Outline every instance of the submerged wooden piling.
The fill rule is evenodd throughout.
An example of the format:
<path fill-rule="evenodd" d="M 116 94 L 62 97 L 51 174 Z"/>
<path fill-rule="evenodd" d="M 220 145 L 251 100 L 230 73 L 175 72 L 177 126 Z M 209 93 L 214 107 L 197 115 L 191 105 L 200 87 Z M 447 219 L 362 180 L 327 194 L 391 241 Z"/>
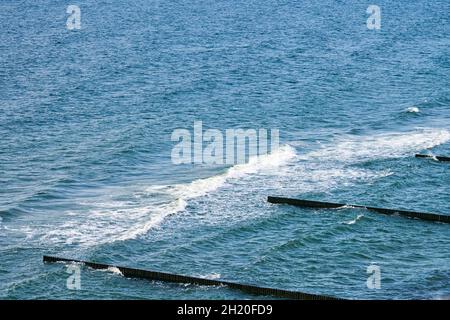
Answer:
<path fill-rule="evenodd" d="M 446 223 L 450 223 L 450 215 L 446 215 L 420 212 L 392 209 L 380 208 L 361 205 L 347 204 L 327 202 L 307 200 L 289 198 L 270 196 L 268 198 L 268 202 L 276 204 L 287 204 L 301 207 L 320 208 L 328 209 L 333 208 L 339 208 L 347 206 L 349 207 L 365 209 L 388 215 L 397 215 L 424 220 L 431 221 L 441 222 Z"/>
<path fill-rule="evenodd" d="M 90 262 L 79 260 L 56 257 L 48 256 L 43 256 L 43 262 L 50 263 L 60 262 L 73 263 L 78 263 L 83 264 L 94 269 L 100 269 L 117 268 L 125 277 L 134 278 L 140 278 L 157 281 L 177 283 L 186 283 L 204 286 L 225 286 L 248 293 L 257 295 L 272 296 L 287 299 L 312 300 L 341 300 L 336 298 L 328 296 L 305 293 L 296 291 L 292 291 L 256 286 L 223 281 L 173 274 L 153 271 L 123 267 L 105 264 Z"/>
<path fill-rule="evenodd" d="M 423 154 L 416 154 L 415 157 L 418 158 L 430 158 L 435 159 L 441 162 L 446 162 L 450 161 L 450 157 L 442 156 L 425 155 Z"/>

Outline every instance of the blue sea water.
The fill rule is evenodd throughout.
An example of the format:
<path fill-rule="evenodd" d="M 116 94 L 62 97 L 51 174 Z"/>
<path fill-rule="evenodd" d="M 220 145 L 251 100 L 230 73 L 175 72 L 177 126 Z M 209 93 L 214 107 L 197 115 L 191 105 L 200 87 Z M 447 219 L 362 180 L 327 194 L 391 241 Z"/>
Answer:
<path fill-rule="evenodd" d="M 450 165 L 413 157 L 416 152 L 450 155 L 450 2 L 446 0 L 416 1 L 375 1 L 381 9 L 381 30 L 370 30 L 366 27 L 368 1 L 219 0 L 167 1 L 80 0 L 81 30 L 66 30 L 68 3 L 48 0 L 27 1 L 1 0 L 0 11 L 0 299 L 250 299 L 256 297 L 221 287 L 197 287 L 127 279 L 115 273 L 81 269 L 81 290 L 68 290 L 65 265 L 42 264 L 42 255 L 48 254 L 127 266 L 355 299 L 438 299 L 450 296 L 449 225 L 385 216 L 358 209 L 315 210 L 267 204 L 268 194 L 450 214 L 449 189 Z M 192 129 L 194 121 L 202 121 L 205 128 L 279 128 L 282 148 L 267 157 L 239 166 L 173 165 L 171 133 L 178 128 Z M 381 268 L 381 289 L 367 288 L 367 266 L 375 264 Z"/>

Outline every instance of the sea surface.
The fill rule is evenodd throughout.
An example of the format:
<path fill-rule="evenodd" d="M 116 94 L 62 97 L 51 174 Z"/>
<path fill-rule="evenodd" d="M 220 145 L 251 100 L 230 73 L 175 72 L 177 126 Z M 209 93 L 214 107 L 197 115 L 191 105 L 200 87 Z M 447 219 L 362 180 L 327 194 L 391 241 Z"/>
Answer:
<path fill-rule="evenodd" d="M 81 13 L 81 30 L 66 29 L 67 7 L 72 2 L 1 0 L 0 13 L 0 299 L 252 299 L 257 297 L 221 287 L 170 284 L 125 278 L 118 273 L 81 269 L 79 291 L 67 288 L 68 273 L 65 264 L 43 264 L 42 255 L 52 255 L 352 299 L 442 299 L 450 297 L 450 225 L 386 216 L 360 209 L 314 210 L 267 203 L 267 195 L 273 195 L 450 214 L 450 164 L 413 157 L 417 153 L 450 156 L 450 1 L 323 1 L 263 0 L 171 1 L 77 0 Z M 195 121 L 202 121 L 204 127 L 224 131 L 229 128 L 280 129 L 280 149 L 240 165 L 173 164 L 171 133 L 178 128 L 191 130 Z M 368 30 L 366 9 L 371 3 L 381 7 L 381 30 Z M 380 267 L 381 288 L 368 288 L 368 266 Z"/>

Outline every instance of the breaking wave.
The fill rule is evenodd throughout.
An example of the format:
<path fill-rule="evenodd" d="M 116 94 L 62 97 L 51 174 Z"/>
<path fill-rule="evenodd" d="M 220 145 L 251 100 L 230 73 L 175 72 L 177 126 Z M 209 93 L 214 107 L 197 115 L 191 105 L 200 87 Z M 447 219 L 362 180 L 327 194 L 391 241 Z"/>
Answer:
<path fill-rule="evenodd" d="M 248 163 L 232 166 L 222 173 L 211 177 L 199 179 L 183 184 L 149 186 L 134 190 L 120 189 L 118 197 L 106 196 L 102 201 L 97 199 L 90 209 L 76 212 L 67 212 L 60 224 L 47 231 L 39 230 L 42 240 L 87 246 L 136 238 L 147 233 L 153 228 L 158 228 L 168 216 L 185 211 L 191 200 L 207 196 L 209 201 L 216 199 L 214 203 L 226 211 L 227 205 L 216 202 L 226 201 L 227 195 L 220 199 L 215 192 L 220 189 L 224 193 L 238 197 L 248 194 L 252 194 L 265 197 L 270 190 L 277 190 L 284 194 L 296 194 L 306 191 L 320 191 L 382 178 L 393 174 L 388 170 L 373 170 L 356 167 L 351 165 L 368 160 L 409 156 L 414 152 L 433 147 L 450 140 L 450 132 L 442 129 L 424 129 L 406 133 L 392 133 L 362 137 L 346 136 L 319 149 L 303 154 L 297 154 L 295 149 L 287 144 L 271 154 L 251 158 Z M 223 211 L 223 216 L 231 217 L 232 213 Z M 199 208 L 205 213 L 209 213 L 210 209 Z"/>
<path fill-rule="evenodd" d="M 103 204 L 97 204 L 101 207 L 90 212 L 82 224 L 78 219 L 67 222 L 58 228 L 49 232 L 44 236 L 44 240 L 59 241 L 64 238 L 67 244 L 75 243 L 88 245 L 132 239 L 146 233 L 151 229 L 159 226 L 166 217 L 185 210 L 189 200 L 204 196 L 225 186 L 229 182 L 251 175 L 262 175 L 272 172 L 274 168 L 278 168 L 292 161 L 296 156 L 295 149 L 287 144 L 270 154 L 250 158 L 248 163 L 236 165 L 229 168 L 223 173 L 215 176 L 196 180 L 186 184 L 148 186 L 144 192 L 149 203 L 145 204 L 128 204 L 121 201 L 113 201 Z M 169 199 L 164 201 L 160 199 Z"/>

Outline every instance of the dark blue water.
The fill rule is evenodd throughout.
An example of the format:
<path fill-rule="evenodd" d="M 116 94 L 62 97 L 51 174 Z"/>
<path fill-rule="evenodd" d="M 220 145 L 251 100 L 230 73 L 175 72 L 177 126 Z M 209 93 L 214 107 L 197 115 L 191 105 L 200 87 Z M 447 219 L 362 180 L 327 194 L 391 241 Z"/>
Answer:
<path fill-rule="evenodd" d="M 416 152 L 450 155 L 450 3 L 446 1 L 376 1 L 382 11 L 381 30 L 367 29 L 367 1 L 94 1 L 76 1 L 81 9 L 81 30 L 66 30 L 66 4 L 56 1 L 23 1 L 3 0 L 0 5 L 0 244 L 0 297 L 9 299 L 166 298 L 254 298 L 229 289 L 174 285 L 127 279 L 112 272 L 81 270 L 81 290 L 68 290 L 65 283 L 69 275 L 63 265 L 43 265 L 42 254 L 48 254 L 348 298 L 376 299 L 432 299 L 450 296 L 450 226 L 380 215 L 363 210 L 347 209 L 324 211 L 266 204 L 267 195 L 281 195 L 450 214 L 449 192 L 450 166 L 431 160 L 413 158 Z M 192 130 L 194 121 L 203 121 L 204 128 L 279 128 L 282 148 L 271 155 L 243 166 L 173 165 L 171 133 L 177 128 Z M 373 263 L 381 268 L 381 290 L 366 287 L 367 267 Z"/>

